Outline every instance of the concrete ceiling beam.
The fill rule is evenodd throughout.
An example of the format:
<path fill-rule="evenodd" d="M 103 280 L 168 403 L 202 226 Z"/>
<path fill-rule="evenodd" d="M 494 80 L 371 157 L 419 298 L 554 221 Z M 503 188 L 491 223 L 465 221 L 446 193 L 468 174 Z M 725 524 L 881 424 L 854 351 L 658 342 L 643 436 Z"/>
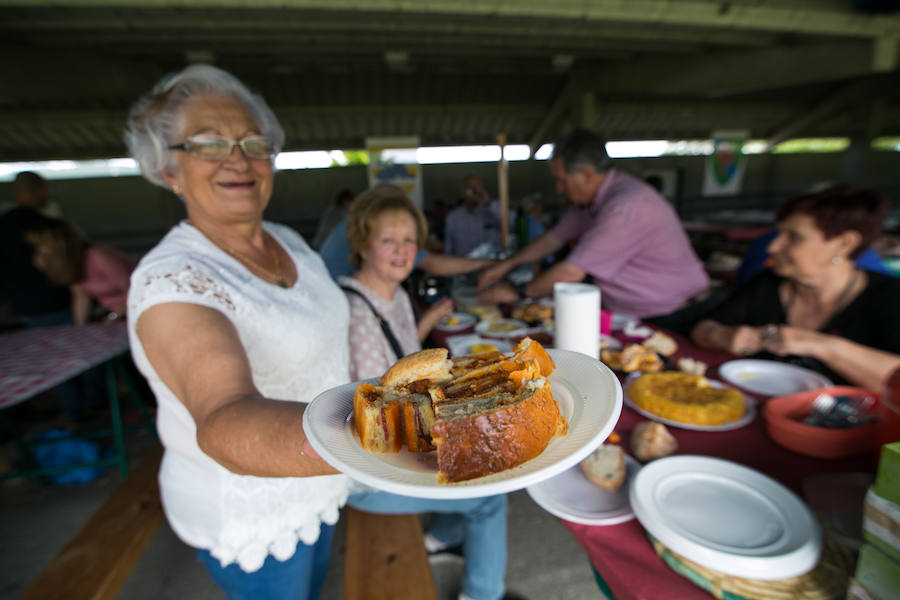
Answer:
<path fill-rule="evenodd" d="M 748 3 L 702 0 L 594 0 L 588 3 L 581 0 L 482 0 L 476 3 L 469 0 L 53 0 L 52 5 L 60 7 L 185 8 L 193 7 L 306 9 L 340 12 L 384 12 L 405 14 L 475 15 L 486 17 L 517 17 L 571 18 L 597 22 L 608 21 L 648 24 L 673 25 L 825 35 L 844 35 L 874 38 L 893 34 L 900 29 L 900 15 L 871 15 L 832 5 L 819 7 L 812 4 L 786 3 Z"/>
<path fill-rule="evenodd" d="M 847 42 L 791 47 L 783 46 L 759 50 L 730 52 L 709 56 L 682 58 L 648 58 L 597 68 L 594 77 L 594 89 L 601 94 L 633 94 L 651 92 L 656 95 L 698 95 L 702 97 L 725 97 L 739 94 L 854 78 L 875 73 L 873 58 L 874 44 L 868 41 L 845 41 Z"/>
<path fill-rule="evenodd" d="M 120 94 L 122 98 L 136 99 L 137 95 L 145 91 L 164 74 L 164 70 L 150 63 L 105 57 L 97 54 L 69 49 L 62 56 L 59 52 L 43 49 L 4 46 L 2 50 L 3 58 L 0 62 L 0 105 L 24 102 L 68 102 L 115 97 Z"/>

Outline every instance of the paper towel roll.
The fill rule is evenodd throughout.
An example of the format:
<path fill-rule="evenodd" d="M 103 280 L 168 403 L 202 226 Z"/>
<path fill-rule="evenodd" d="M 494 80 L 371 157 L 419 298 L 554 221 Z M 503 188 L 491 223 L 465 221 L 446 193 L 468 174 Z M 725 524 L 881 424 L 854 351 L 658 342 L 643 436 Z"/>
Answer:
<path fill-rule="evenodd" d="M 555 283 L 554 288 L 555 320 L 554 347 L 580 352 L 595 359 L 599 359 L 599 338 L 601 293 L 597 286 L 580 283 Z"/>

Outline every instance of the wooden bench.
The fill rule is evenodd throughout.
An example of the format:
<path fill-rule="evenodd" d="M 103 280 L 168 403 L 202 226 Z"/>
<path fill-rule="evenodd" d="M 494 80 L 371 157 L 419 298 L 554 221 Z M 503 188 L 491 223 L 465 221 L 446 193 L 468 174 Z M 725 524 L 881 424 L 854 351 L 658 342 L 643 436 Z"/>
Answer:
<path fill-rule="evenodd" d="M 163 448 L 157 444 L 139 462 L 126 479 L 117 486 L 100 508 L 21 596 L 21 600 L 52 600 L 56 599 L 113 600 L 161 524 L 164 516 L 160 500 L 157 478 Z"/>
<path fill-rule="evenodd" d="M 156 446 L 143 457 L 125 480 L 117 486 L 99 509 L 21 596 L 21 600 L 114 600 L 116 596 L 163 521 L 157 478 L 162 452 L 162 446 Z M 437 600 L 435 585 L 424 544 L 421 523 L 418 515 L 382 515 L 362 512 L 347 506 L 346 511 L 346 546 L 344 588 L 344 600 Z"/>
<path fill-rule="evenodd" d="M 346 546 L 344 584 L 344 600 L 437 600 L 435 585 L 424 544 L 421 523 L 418 515 L 385 515 L 362 512 L 347 506 L 346 511 Z"/>

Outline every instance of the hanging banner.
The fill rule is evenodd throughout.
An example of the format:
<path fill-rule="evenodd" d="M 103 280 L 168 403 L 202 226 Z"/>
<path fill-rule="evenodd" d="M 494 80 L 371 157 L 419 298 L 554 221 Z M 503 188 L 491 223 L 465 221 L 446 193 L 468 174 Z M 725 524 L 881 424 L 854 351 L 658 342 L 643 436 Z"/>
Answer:
<path fill-rule="evenodd" d="M 704 175 L 703 190 L 703 196 L 713 196 L 736 195 L 740 193 L 746 161 L 746 157 L 743 153 L 743 147 L 749 136 L 749 131 L 719 131 L 712 134 L 713 145 L 712 154 L 707 158 Z"/>
<path fill-rule="evenodd" d="M 416 151 L 419 146 L 419 138 L 414 136 L 404 137 L 376 137 L 366 138 L 366 147 L 369 153 L 368 178 L 369 186 L 373 187 L 379 184 L 390 184 L 395 185 L 403 189 L 413 202 L 420 208 L 424 208 L 423 199 L 421 169 L 416 157 Z"/>

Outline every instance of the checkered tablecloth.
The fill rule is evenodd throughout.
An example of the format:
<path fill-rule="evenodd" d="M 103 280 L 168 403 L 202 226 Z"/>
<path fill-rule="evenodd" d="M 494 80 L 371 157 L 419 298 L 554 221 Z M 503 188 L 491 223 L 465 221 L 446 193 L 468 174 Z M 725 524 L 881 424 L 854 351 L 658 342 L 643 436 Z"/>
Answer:
<path fill-rule="evenodd" d="M 120 354 L 128 349 L 127 327 L 123 321 L 85 325 L 20 330 L 0 335 L 0 409 L 10 407 L 75 376 Z"/>

